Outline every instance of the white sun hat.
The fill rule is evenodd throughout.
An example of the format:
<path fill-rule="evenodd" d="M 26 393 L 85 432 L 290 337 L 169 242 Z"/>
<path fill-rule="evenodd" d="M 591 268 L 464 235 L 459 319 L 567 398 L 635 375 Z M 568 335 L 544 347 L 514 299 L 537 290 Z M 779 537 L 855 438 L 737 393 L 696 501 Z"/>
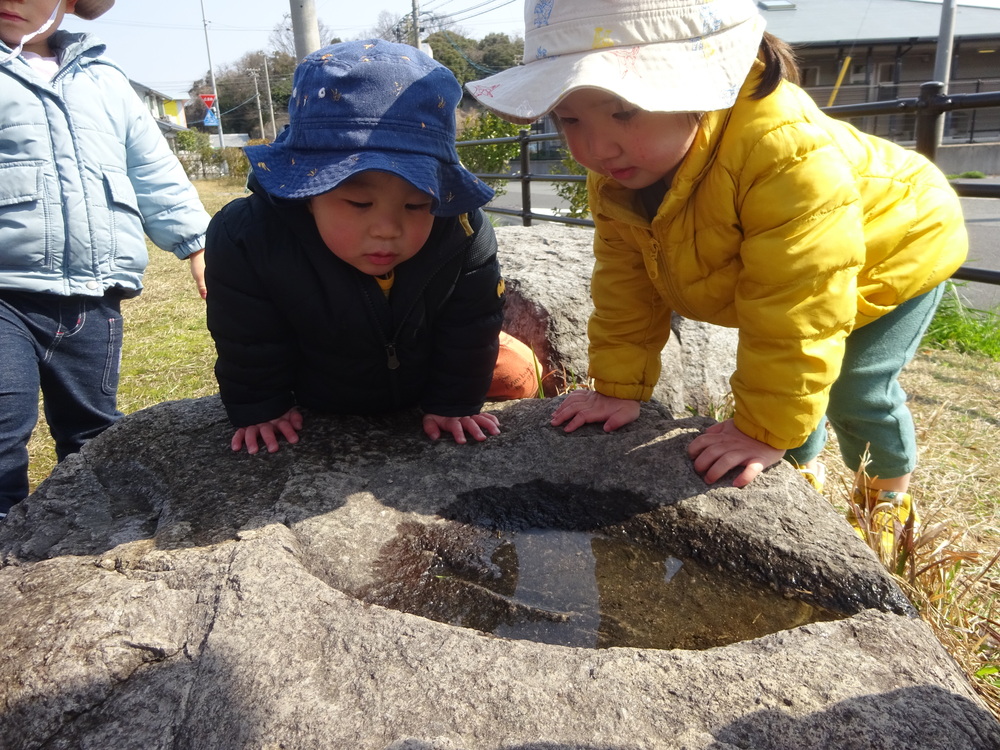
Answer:
<path fill-rule="evenodd" d="M 707 112 L 731 107 L 757 55 L 765 24 L 753 0 L 525 0 L 524 63 L 484 79 L 466 84 L 466 88 L 480 103 L 506 119 L 523 124 L 535 121 L 550 111 L 565 96 L 579 87 L 604 89 L 645 110 L 671 112 Z"/>

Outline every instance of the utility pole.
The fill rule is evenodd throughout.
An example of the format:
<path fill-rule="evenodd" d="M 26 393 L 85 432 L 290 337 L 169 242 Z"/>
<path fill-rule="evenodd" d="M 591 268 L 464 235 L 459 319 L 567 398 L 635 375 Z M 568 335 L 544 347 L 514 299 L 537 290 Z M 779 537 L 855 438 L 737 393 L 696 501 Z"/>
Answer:
<path fill-rule="evenodd" d="M 273 100 L 270 83 L 267 57 L 266 54 L 263 58 L 263 63 L 265 75 L 265 84 L 269 109 L 269 113 L 272 135 L 272 141 L 276 139 L 276 128 L 274 115 Z"/>
<path fill-rule="evenodd" d="M 208 61 L 213 94 L 215 98 L 214 106 L 216 109 L 218 124 L 219 148 L 224 148 L 224 136 L 221 115 L 221 105 L 219 100 L 214 69 L 212 62 L 209 42 L 208 27 L 208 23 L 205 17 L 204 0 L 201 0 L 201 6 Z"/>
<path fill-rule="evenodd" d="M 259 71 L 256 69 L 248 69 L 248 72 L 254 80 L 256 104 L 257 104 L 260 135 L 261 140 L 265 138 L 262 108 L 258 83 L 259 75 Z"/>
<path fill-rule="evenodd" d="M 293 30 L 296 57 L 300 60 L 321 47 L 314 0 L 290 0 L 290 7 Z"/>
<path fill-rule="evenodd" d="M 418 19 L 419 13 L 419 0 L 412 0 L 412 25 L 413 35 L 412 46 L 420 50 L 419 31 L 419 23 Z"/>
<path fill-rule="evenodd" d="M 956 0 L 942 0 L 942 8 L 939 35 L 936 51 L 934 67 L 934 80 L 943 83 L 942 94 L 948 94 L 954 43 L 954 22 L 956 10 Z M 937 119 L 935 127 L 935 145 L 940 145 L 943 139 L 944 127 L 948 115 L 946 114 Z"/>

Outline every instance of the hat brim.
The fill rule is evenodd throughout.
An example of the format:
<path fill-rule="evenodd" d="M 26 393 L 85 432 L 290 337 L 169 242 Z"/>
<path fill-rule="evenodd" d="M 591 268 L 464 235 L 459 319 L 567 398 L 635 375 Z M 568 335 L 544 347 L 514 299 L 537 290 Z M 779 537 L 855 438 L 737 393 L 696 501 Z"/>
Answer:
<path fill-rule="evenodd" d="M 521 124 L 531 123 L 549 113 L 566 96 L 579 88 L 595 88 L 605 90 L 647 111 L 676 112 L 706 112 L 728 108 L 734 103 L 757 55 L 763 31 L 763 19 L 755 16 L 718 33 L 700 38 L 623 47 L 606 47 L 538 59 L 481 80 L 467 83 L 466 88 L 481 104 L 506 119 Z"/>
<path fill-rule="evenodd" d="M 114 4 L 115 0 L 78 0 L 74 10 L 74 14 L 86 20 L 93 20 L 107 12 Z"/>
<path fill-rule="evenodd" d="M 299 151 L 283 148 L 280 141 L 270 145 L 250 146 L 244 148 L 257 180 L 269 194 L 286 199 L 307 199 L 333 190 L 352 176 L 367 171 L 380 171 L 398 176 L 419 190 L 431 196 L 433 203 L 431 212 L 438 216 L 455 216 L 473 211 L 489 202 L 495 196 L 492 189 L 459 164 L 447 164 L 431 156 L 406 152 L 367 151 L 333 152 Z"/>

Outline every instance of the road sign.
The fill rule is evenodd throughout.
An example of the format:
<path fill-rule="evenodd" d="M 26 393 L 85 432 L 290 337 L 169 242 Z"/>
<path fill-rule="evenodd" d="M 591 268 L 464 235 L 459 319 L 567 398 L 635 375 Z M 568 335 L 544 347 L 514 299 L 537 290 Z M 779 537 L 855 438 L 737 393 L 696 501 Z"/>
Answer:
<path fill-rule="evenodd" d="M 219 126 L 219 121 L 215 114 L 214 110 L 210 109 L 206 112 L 203 122 L 203 126 Z"/>
<path fill-rule="evenodd" d="M 200 94 L 200 97 L 206 107 L 207 108 L 211 109 L 215 102 L 216 98 L 215 94 Z"/>

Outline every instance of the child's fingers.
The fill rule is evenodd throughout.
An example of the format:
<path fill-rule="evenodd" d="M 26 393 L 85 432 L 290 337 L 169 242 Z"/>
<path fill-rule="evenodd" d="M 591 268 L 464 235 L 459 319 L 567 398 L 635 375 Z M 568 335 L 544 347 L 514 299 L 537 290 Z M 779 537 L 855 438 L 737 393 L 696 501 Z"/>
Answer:
<path fill-rule="evenodd" d="M 583 425 L 587 424 L 588 420 L 583 412 L 577 412 L 564 428 L 564 432 L 571 433 Z M 554 423 L 557 427 L 562 422 Z"/>
<path fill-rule="evenodd" d="M 480 419 L 478 415 L 474 417 L 468 417 L 461 422 L 468 422 L 465 431 L 475 440 L 482 442 L 490 435 L 500 435 L 500 428 L 488 419 Z"/>
<path fill-rule="evenodd" d="M 689 455 L 693 460 L 693 466 L 696 472 L 709 484 L 713 483 L 731 469 L 740 464 L 740 454 L 732 450 L 725 444 L 712 437 L 703 434 L 694 440 L 689 447 Z"/>
<path fill-rule="evenodd" d="M 483 413 L 473 418 L 482 425 L 484 421 L 488 424 L 485 425 L 493 435 L 499 434 L 500 430 L 499 418 L 495 415 L 488 412 Z"/>
<path fill-rule="evenodd" d="M 460 424 L 460 430 L 463 435 L 467 435 L 478 442 L 482 442 L 486 440 L 487 436 L 483 431 L 478 420 L 471 418 L 463 418 L 459 420 Z"/>
<path fill-rule="evenodd" d="M 278 427 L 281 433 L 287 441 L 291 444 L 297 443 L 299 439 L 297 433 L 297 429 L 292 421 L 288 420 L 282 420 L 278 423 Z M 301 428 L 301 418 L 300 418 L 298 427 Z M 277 442 L 275 439 L 275 443 L 277 446 Z"/>
<path fill-rule="evenodd" d="M 572 418 L 585 408 L 588 397 L 591 392 L 575 391 L 567 396 L 557 407 L 554 411 L 550 423 L 553 426 L 558 426 Z"/>
<path fill-rule="evenodd" d="M 457 418 L 453 418 L 446 421 L 446 429 L 451 433 L 456 444 L 464 444 L 467 442 L 466 435 L 466 426 L 462 423 L 467 420 Z M 481 432 L 472 420 L 468 420 L 469 424 L 470 432 L 475 438 L 475 431 L 481 436 Z M 486 439 L 484 437 L 475 439 Z"/>
<path fill-rule="evenodd" d="M 640 409 L 638 402 L 630 401 L 622 401 L 604 423 L 604 431 L 610 432 L 615 430 L 634 421 L 638 418 Z"/>
<path fill-rule="evenodd" d="M 267 450 L 270 454 L 279 451 L 279 445 L 275 431 L 272 425 L 268 424 L 260 426 L 260 436 L 263 440 Z"/>
<path fill-rule="evenodd" d="M 567 420 L 573 417 L 577 412 L 577 410 L 566 406 L 564 401 L 553 413 L 550 422 L 551 426 L 558 426 L 562 424 Z"/>
<path fill-rule="evenodd" d="M 433 415 L 428 414 L 423 416 L 422 423 L 423 429 L 428 438 L 432 440 L 436 440 L 440 438 L 441 432 L 439 425 Z"/>
<path fill-rule="evenodd" d="M 258 439 L 259 430 L 259 426 L 251 426 L 244 429 L 244 439 L 243 441 L 248 453 L 252 455 L 257 453 L 259 449 Z"/>
<path fill-rule="evenodd" d="M 241 450 L 244 444 L 245 428 L 238 428 L 231 439 L 231 449 L 237 452 Z"/>
<path fill-rule="evenodd" d="M 723 477 L 726 473 L 737 466 L 741 463 L 737 455 L 730 453 L 724 453 L 709 464 L 709 465 L 702 473 L 704 481 L 708 484 L 713 484 Z"/>
<path fill-rule="evenodd" d="M 751 461 L 747 463 L 743 472 L 737 476 L 733 483 L 733 487 L 741 488 L 748 485 L 762 472 L 765 467 L 761 461 Z"/>
<path fill-rule="evenodd" d="M 462 418 L 459 421 L 464 432 L 475 440 L 479 442 L 485 441 L 489 435 L 498 435 L 500 432 L 499 425 L 499 421 L 494 415 L 485 413 Z"/>

